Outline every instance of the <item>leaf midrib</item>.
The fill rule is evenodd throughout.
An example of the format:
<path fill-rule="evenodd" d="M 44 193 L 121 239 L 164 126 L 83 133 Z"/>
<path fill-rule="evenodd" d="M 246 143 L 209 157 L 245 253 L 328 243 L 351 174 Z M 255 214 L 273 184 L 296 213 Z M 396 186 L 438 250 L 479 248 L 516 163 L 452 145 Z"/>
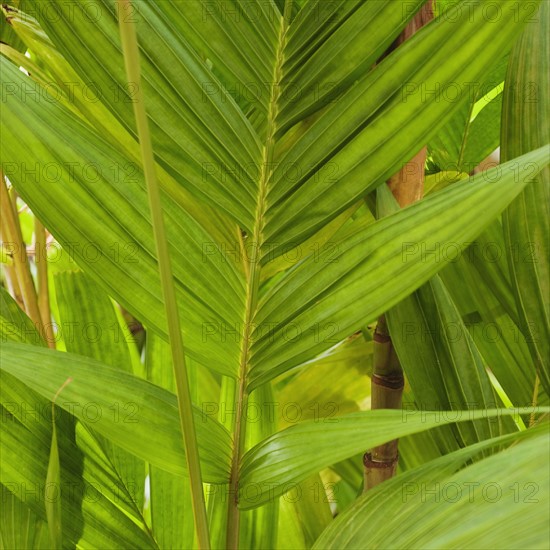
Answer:
<path fill-rule="evenodd" d="M 227 547 L 237 547 L 239 526 L 238 508 L 239 470 L 245 445 L 246 433 L 246 422 L 243 418 L 243 412 L 246 408 L 248 399 L 247 383 L 251 344 L 252 323 L 256 313 L 261 276 L 260 251 L 263 240 L 268 186 L 273 172 L 272 163 L 274 152 L 277 115 L 279 111 L 280 87 L 286 42 L 292 5 L 293 0 L 286 0 L 284 14 L 280 20 L 280 31 L 274 59 L 273 76 L 268 107 L 266 138 L 262 151 L 256 210 L 253 233 L 250 237 L 252 243 L 250 259 L 245 253 L 243 258 L 245 273 L 247 273 L 244 325 L 235 402 L 237 412 L 235 421 L 233 449 L 230 483 L 234 497 L 228 504 L 228 530 Z"/>

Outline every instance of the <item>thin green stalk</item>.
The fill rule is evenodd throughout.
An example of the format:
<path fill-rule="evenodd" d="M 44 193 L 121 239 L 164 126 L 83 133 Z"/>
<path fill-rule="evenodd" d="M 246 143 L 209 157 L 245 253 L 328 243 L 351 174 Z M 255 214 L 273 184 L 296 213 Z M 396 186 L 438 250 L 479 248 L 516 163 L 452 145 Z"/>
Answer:
<path fill-rule="evenodd" d="M 35 235 L 35 261 L 36 269 L 38 304 L 47 343 L 49 348 L 55 348 L 55 339 L 48 337 L 46 328 L 51 322 L 51 314 L 49 296 L 48 273 L 48 268 L 46 250 L 46 232 L 45 228 L 38 218 L 35 217 L 34 231 Z"/>
<path fill-rule="evenodd" d="M 160 191 L 155 172 L 155 164 L 147 117 L 144 105 L 140 75 L 139 54 L 135 25 L 132 20 L 123 14 L 130 13 L 131 0 L 119 0 L 119 23 L 126 69 L 128 80 L 136 86 L 136 93 L 134 97 L 134 111 L 140 144 L 145 178 L 147 186 L 154 234 L 158 253 L 161 284 L 165 305 L 177 392 L 179 413 L 189 474 L 194 513 L 195 526 L 199 548 L 210 549 L 210 543 L 199 456 L 190 390 L 174 285 L 162 210 Z"/>
<path fill-rule="evenodd" d="M 535 413 L 538 402 L 538 396 L 539 392 L 540 380 L 538 373 L 537 372 L 535 379 L 532 402 L 533 410 L 530 416 L 529 427 L 531 427 L 535 424 L 536 420 L 536 413 Z"/>

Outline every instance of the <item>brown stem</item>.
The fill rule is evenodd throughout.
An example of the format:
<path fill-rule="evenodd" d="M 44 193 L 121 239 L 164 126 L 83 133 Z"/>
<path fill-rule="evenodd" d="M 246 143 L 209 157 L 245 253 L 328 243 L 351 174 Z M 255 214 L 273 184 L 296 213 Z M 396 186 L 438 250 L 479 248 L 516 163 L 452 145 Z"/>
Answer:
<path fill-rule="evenodd" d="M 25 243 L 23 241 L 20 227 L 16 212 L 12 204 L 3 175 L 0 172 L 0 199 L 2 216 L 1 229 L 2 237 L 14 247 L 13 261 L 14 269 L 18 284 L 20 289 L 25 311 L 36 326 L 42 328 L 42 323 L 36 293 L 29 266 Z"/>
<path fill-rule="evenodd" d="M 379 319 L 374 335 L 373 360 L 373 373 L 371 379 L 371 409 L 400 409 L 401 405 L 404 382 L 403 372 L 389 333 L 385 317 L 383 314 Z M 404 207 L 422 198 L 424 186 L 424 168 L 428 149 L 424 147 L 399 171 L 387 183 L 400 206 Z M 363 461 L 365 469 L 364 482 L 364 491 L 372 488 L 395 475 L 398 463 L 398 440 L 392 440 L 372 449 L 364 455 Z M 432 0 L 423 6 L 386 53 L 387 55 L 415 33 L 421 27 L 433 19 Z"/>
<path fill-rule="evenodd" d="M 9 293 L 23 311 L 25 311 L 25 307 L 20 286 L 18 281 L 14 263 L 10 264 L 5 264 L 4 267 L 5 278 Z M 6 247 L 6 251 L 13 261 L 14 252 L 11 248 L 12 244 L 2 230 L 0 230 L 0 236 L 3 248 Z M 16 211 L 16 195 L 13 191 L 9 197 L 12 204 L 12 208 Z M 0 171 L 0 176 L 3 180 L 3 174 Z M 0 207 L 3 216 L 3 211 Z"/>
<path fill-rule="evenodd" d="M 8 291 L 11 296 L 16 302 L 20 308 L 24 311 L 25 309 L 20 287 L 18 283 L 14 265 L 5 264 L 3 267 L 5 275 L 5 279 Z"/>
<path fill-rule="evenodd" d="M 374 333 L 373 354 L 373 373 L 371 379 L 371 409 L 400 409 L 404 384 L 404 375 L 389 334 L 385 317 L 381 315 Z M 365 477 L 365 491 L 392 477 L 396 471 L 398 460 L 398 440 L 392 440 L 372 449 L 364 455 Z"/>
<path fill-rule="evenodd" d="M 424 147 L 399 172 L 390 178 L 387 182 L 396 200 L 402 208 L 415 202 L 421 199 L 423 195 L 424 185 L 424 170 L 427 154 L 427 147 Z"/>

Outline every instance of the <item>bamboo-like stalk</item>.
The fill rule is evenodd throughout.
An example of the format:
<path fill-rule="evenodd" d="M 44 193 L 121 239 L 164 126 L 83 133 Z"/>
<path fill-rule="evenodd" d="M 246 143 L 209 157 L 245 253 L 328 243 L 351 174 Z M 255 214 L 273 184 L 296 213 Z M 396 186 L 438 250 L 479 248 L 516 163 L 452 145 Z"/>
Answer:
<path fill-rule="evenodd" d="M 128 81 L 133 83 L 136 87 L 134 98 L 134 112 L 141 150 L 144 173 L 147 187 L 154 234 L 158 256 L 162 291 L 164 299 L 177 393 L 179 414 L 190 480 L 195 526 L 199 548 L 210 549 L 210 542 L 198 448 L 188 374 L 186 366 L 183 342 L 177 306 L 176 296 L 162 209 L 160 190 L 156 177 L 154 156 L 142 91 L 140 74 L 139 53 L 136 29 L 132 19 L 124 16 L 131 13 L 131 0 L 118 0 L 119 20 L 123 51 Z"/>
<path fill-rule="evenodd" d="M 383 314 L 379 319 L 374 333 L 373 354 L 373 373 L 371 379 L 371 409 L 401 409 L 402 396 L 404 385 L 404 374 L 391 340 L 385 317 Z M 399 171 L 387 183 L 400 206 L 404 207 L 422 198 L 424 186 L 424 168 L 428 149 L 424 147 Z M 364 466 L 364 491 L 370 489 L 395 475 L 398 463 L 398 440 L 392 440 L 374 448 L 364 454 L 363 460 Z M 432 2 L 430 0 L 420 9 L 388 51 L 386 55 L 410 37 L 421 27 L 433 18 Z"/>
<path fill-rule="evenodd" d="M 16 272 L 13 262 L 11 265 L 5 265 L 5 270 L 6 282 L 8 286 L 8 291 L 22 310 L 25 311 L 25 307 L 21 291 Z M 17 195 L 12 187 L 10 195 L 13 210 L 17 213 Z M 2 231 L 0 229 L 0 237 L 3 241 Z M 4 178 L 0 170 L 0 177 Z"/>
<path fill-rule="evenodd" d="M 404 375 L 389 334 L 385 316 L 381 316 L 378 321 L 373 338 L 373 373 L 371 379 L 371 409 L 400 409 L 404 384 Z M 398 461 L 398 440 L 393 440 L 372 449 L 364 455 L 365 477 L 365 490 L 373 487 L 395 475 Z"/>
<path fill-rule="evenodd" d="M 20 287 L 16 275 L 15 267 L 12 263 L 3 265 L 4 272 L 7 289 L 9 293 L 16 302 L 19 307 L 25 312 L 25 307 L 22 296 Z M 0 230 L 0 240 L 4 241 L 4 236 Z"/>
<path fill-rule="evenodd" d="M 1 228 L 2 238 L 14 246 L 13 263 L 13 270 L 25 312 L 34 323 L 41 333 L 43 333 L 43 329 L 41 317 L 38 304 L 36 291 L 30 270 L 26 248 L 22 235 L 17 215 L 12 203 L 3 174 L 0 171 L 0 198 L 2 219 L 1 224 Z"/>

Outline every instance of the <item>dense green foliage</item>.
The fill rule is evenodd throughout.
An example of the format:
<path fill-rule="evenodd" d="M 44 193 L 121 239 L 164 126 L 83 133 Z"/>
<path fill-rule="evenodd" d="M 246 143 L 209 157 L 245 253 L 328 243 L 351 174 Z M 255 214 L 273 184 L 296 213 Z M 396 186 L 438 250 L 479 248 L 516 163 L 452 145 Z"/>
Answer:
<path fill-rule="evenodd" d="M 549 293 L 549 144 L 550 4 L 538 1 L 436 1 L 436 18 L 399 46 L 387 51 L 425 1 L 421 0 L 88 0 L 21 0 L 4 7 L 0 29 L 2 237 L 1 336 L 1 548 L 196 548 L 207 530 L 212 548 L 548 548 L 550 541 L 548 439 L 550 330 Z M 384 313 L 406 380 L 402 410 L 370 410 L 374 322 Z M 425 198 L 400 210 L 385 183 L 427 144 Z M 362 495 L 364 451 L 399 437 L 398 475 Z M 152 152 L 166 234 L 159 230 L 146 156 Z M 121 29 L 136 29 L 140 63 L 121 43 Z M 499 146 L 502 163 L 482 172 L 474 169 Z M 190 486 L 203 482 L 206 526 Z M 186 460 L 198 451 L 202 481 Z M 173 331 L 180 323 L 184 350 L 178 352 Z M 146 111 L 150 136 L 138 125 Z"/>

